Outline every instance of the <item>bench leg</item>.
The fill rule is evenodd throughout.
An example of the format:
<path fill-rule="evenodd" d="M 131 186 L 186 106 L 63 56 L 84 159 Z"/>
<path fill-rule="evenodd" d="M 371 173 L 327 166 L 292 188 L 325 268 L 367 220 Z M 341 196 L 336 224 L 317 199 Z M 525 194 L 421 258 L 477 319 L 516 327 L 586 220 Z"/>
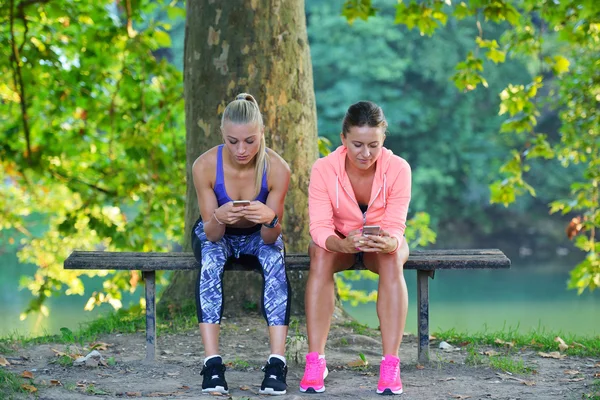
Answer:
<path fill-rule="evenodd" d="M 156 320 L 155 297 L 156 292 L 155 283 L 155 271 L 144 271 L 143 274 L 145 282 L 146 317 L 146 357 L 145 362 L 151 363 L 155 361 L 156 347 Z"/>
<path fill-rule="evenodd" d="M 433 277 L 433 271 L 429 271 L 417 270 L 417 285 L 418 319 L 417 323 L 418 327 L 418 362 L 422 364 L 429 362 L 429 312 L 428 281 L 429 277 Z"/>

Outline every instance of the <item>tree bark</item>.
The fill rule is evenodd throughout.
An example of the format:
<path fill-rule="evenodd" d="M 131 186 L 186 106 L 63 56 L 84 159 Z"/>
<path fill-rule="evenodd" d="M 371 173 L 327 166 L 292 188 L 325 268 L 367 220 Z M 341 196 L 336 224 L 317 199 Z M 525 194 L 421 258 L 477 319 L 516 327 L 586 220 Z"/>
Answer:
<path fill-rule="evenodd" d="M 306 252 L 309 244 L 307 191 L 311 166 L 318 156 L 316 113 L 312 71 L 306 28 L 304 1 L 290 0 L 230 0 L 226 4 L 209 0 L 186 1 L 187 9 L 184 60 L 186 131 L 187 184 L 184 249 L 190 250 L 190 230 L 200 215 L 191 173 L 192 162 L 203 152 L 222 142 L 220 119 L 225 106 L 239 93 L 246 92 L 255 96 L 263 113 L 267 146 L 281 155 L 289 164 L 292 174 L 282 225 L 287 252 Z M 260 274 L 249 272 L 226 272 L 224 278 L 225 314 L 229 315 L 246 312 L 250 309 L 260 308 L 262 278 Z M 197 272 L 176 272 L 161 299 L 160 310 L 179 308 L 193 301 Z M 293 293 L 292 313 L 304 314 L 304 292 L 306 273 L 296 277 L 289 273 Z"/>

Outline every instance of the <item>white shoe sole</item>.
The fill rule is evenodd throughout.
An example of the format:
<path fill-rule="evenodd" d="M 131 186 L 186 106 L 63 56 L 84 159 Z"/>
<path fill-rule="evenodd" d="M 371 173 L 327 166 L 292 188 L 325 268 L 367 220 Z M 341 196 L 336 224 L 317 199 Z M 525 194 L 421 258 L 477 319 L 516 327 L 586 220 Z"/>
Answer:
<path fill-rule="evenodd" d="M 202 389 L 203 394 L 204 393 L 208 393 L 217 392 L 223 394 L 229 394 L 228 390 L 227 390 L 222 386 L 215 386 L 217 387 Z"/>
<path fill-rule="evenodd" d="M 305 393 L 322 393 L 325 391 L 325 387 L 323 384 L 323 387 L 319 389 L 318 390 L 311 387 L 304 389 L 301 386 L 300 388 L 300 392 Z M 328 370 L 326 366 L 323 376 L 323 380 L 324 379 L 328 376 Z"/>
<path fill-rule="evenodd" d="M 386 395 L 398 395 L 403 393 L 403 390 L 401 389 L 397 391 L 392 391 L 391 389 L 387 388 L 381 392 L 378 388 L 377 392 L 376 390 L 377 394 Z"/>
<path fill-rule="evenodd" d="M 272 395 L 284 395 L 288 392 L 286 390 L 280 391 L 275 391 L 275 390 L 271 388 L 267 388 L 263 390 L 261 389 L 259 390 L 259 394 Z"/>

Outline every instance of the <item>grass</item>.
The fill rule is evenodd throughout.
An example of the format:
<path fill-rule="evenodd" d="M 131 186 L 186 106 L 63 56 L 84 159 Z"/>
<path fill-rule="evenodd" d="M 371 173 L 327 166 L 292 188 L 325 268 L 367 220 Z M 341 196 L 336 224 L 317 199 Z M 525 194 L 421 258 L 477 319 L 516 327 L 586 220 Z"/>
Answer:
<path fill-rule="evenodd" d="M 484 345 L 502 348 L 506 348 L 505 344 L 497 343 L 498 339 L 505 342 L 510 342 L 514 343 L 513 349 L 528 349 L 545 352 L 559 351 L 559 343 L 555 341 L 556 336 L 562 338 L 570 347 L 561 353 L 571 356 L 589 357 L 597 356 L 600 352 L 600 336 L 592 337 L 586 337 L 569 334 L 565 334 L 561 332 L 547 332 L 542 329 L 533 330 L 527 333 L 519 333 L 517 328 L 513 329 L 509 329 L 493 332 L 482 331 L 482 332 L 471 333 L 459 332 L 454 329 L 433 334 L 439 339 L 450 343 L 462 345 L 471 344 L 478 346 Z"/>
<path fill-rule="evenodd" d="M 21 386 L 24 382 L 24 380 L 18 376 L 1 368 L 0 369 L 0 398 L 5 399 L 11 399 L 15 398 L 19 394 L 26 393 Z"/>
<path fill-rule="evenodd" d="M 250 367 L 250 365 L 247 361 L 240 359 L 236 357 L 237 358 L 233 361 L 229 363 L 232 368 L 235 369 L 241 370 L 242 369 L 246 369 Z"/>
<path fill-rule="evenodd" d="M 515 374 L 527 374 L 534 373 L 535 369 L 525 365 L 522 359 L 516 360 L 508 355 L 499 355 L 485 356 L 481 355 L 478 346 L 472 343 L 466 346 L 467 353 L 464 364 L 473 366 L 486 365 L 494 369 Z"/>
<path fill-rule="evenodd" d="M 525 365 L 523 360 L 514 360 L 513 358 L 506 356 L 490 356 L 489 359 L 489 364 L 492 368 L 508 372 L 515 374 L 529 374 L 534 373 L 535 369 Z"/>
<path fill-rule="evenodd" d="M 376 335 L 371 328 L 370 328 L 366 325 L 355 321 L 351 321 L 349 322 L 344 322 L 344 323 L 340 325 L 343 327 L 352 329 L 355 333 L 360 335 L 371 336 L 371 337 Z"/>
<path fill-rule="evenodd" d="M 590 391 L 592 392 L 588 393 L 582 395 L 582 399 L 596 400 L 600 400 L 600 379 L 595 379 L 589 387 Z"/>
<path fill-rule="evenodd" d="M 114 312 L 108 314 L 88 323 L 82 324 L 79 330 L 73 332 L 67 328 L 61 328 L 61 333 L 56 335 L 46 335 L 35 337 L 29 337 L 22 335 L 13 334 L 0 338 L 0 353 L 4 353 L 4 349 L 9 349 L 6 353 L 10 353 L 10 346 L 15 343 L 22 345 L 58 343 L 65 344 L 76 344 L 83 347 L 88 343 L 95 341 L 100 334 L 121 333 L 133 333 L 141 331 L 145 331 L 145 316 L 143 311 L 138 307 L 127 310 L 121 310 Z M 159 336 L 166 333 L 175 333 L 179 331 L 192 329 L 197 327 L 197 320 L 194 312 L 190 313 L 182 312 L 176 315 L 161 318 L 157 318 L 157 331 Z"/>

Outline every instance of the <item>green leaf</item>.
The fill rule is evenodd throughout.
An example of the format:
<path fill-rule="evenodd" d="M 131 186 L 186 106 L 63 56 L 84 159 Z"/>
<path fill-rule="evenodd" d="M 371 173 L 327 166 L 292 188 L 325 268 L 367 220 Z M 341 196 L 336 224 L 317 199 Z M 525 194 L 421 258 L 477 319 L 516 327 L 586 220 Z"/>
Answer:
<path fill-rule="evenodd" d="M 560 75 L 569 71 L 569 68 L 570 64 L 569 60 L 562 56 L 558 55 L 554 57 L 553 72 L 554 70 L 555 74 Z"/>
<path fill-rule="evenodd" d="M 185 18 L 186 13 L 185 9 L 174 5 L 172 6 L 171 6 L 167 9 L 167 13 L 170 20 L 175 20 L 179 18 Z"/>
<path fill-rule="evenodd" d="M 172 46 L 171 45 L 171 39 L 170 35 L 166 32 L 161 30 L 155 30 L 154 32 L 154 36 L 159 46 L 164 48 Z"/>

